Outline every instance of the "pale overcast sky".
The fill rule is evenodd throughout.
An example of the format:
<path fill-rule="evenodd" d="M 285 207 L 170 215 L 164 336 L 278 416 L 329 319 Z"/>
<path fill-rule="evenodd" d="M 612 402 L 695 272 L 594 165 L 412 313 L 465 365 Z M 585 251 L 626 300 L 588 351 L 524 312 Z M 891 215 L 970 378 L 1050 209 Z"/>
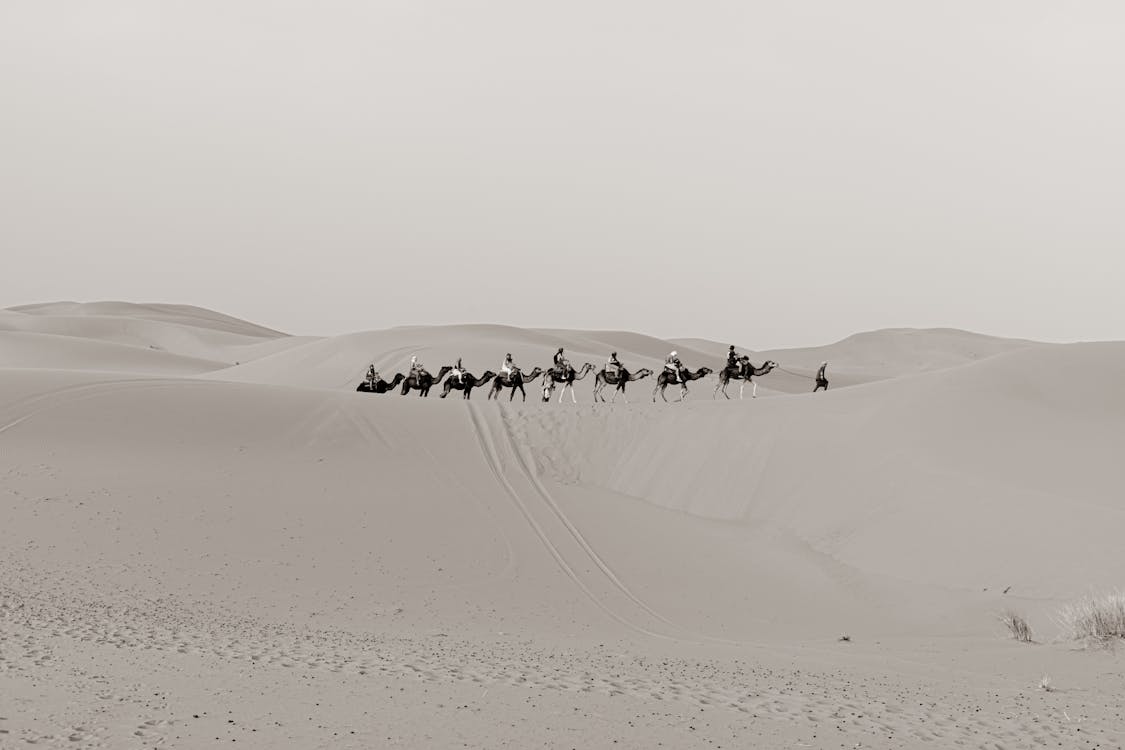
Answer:
<path fill-rule="evenodd" d="M 849 2 L 764 2 L 475 2 L 81 1 L 0 3 L 0 306 L 67 299 L 178 302 L 210 307 L 290 332 L 326 334 L 415 323 L 496 322 L 527 326 L 628 329 L 664 336 L 702 336 L 759 348 L 827 342 L 860 330 L 892 326 L 949 326 L 1046 340 L 1125 339 L 1125 2 Z"/>

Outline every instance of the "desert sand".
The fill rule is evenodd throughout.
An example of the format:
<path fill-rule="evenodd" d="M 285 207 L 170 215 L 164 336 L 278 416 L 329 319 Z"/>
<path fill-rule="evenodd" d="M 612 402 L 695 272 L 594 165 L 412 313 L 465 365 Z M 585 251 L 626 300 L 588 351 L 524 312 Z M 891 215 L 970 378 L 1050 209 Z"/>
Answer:
<path fill-rule="evenodd" d="M 370 362 L 387 378 L 417 356 L 433 372 L 461 357 L 471 373 L 498 369 L 507 351 L 528 371 L 565 346 L 572 362 L 602 364 L 613 349 L 630 369 L 658 369 L 673 347 L 688 367 L 720 368 L 727 342 L 664 340 L 628 332 L 526 329 L 487 325 L 393 328 L 325 338 L 296 337 L 200 308 L 109 303 L 29 305 L 0 313 L 0 747 L 139 748 L 257 747 L 700 748 L 1120 747 L 1125 737 L 1125 674 L 1117 651 L 1064 640 L 1055 615 L 1067 603 L 1125 582 L 1125 461 L 1125 343 L 1040 344 L 949 330 L 889 330 L 863 333 L 824 347 L 751 353 L 784 367 L 760 378 L 757 399 L 714 399 L 715 374 L 693 384 L 684 403 L 652 403 L 652 378 L 629 384 L 628 403 L 594 404 L 591 374 L 564 401 L 488 400 L 485 387 L 469 399 L 355 393 Z M 997 616 L 1009 608 L 1028 617 L 1035 643 L 1013 641 Z M 813 396 L 809 377 L 826 358 L 832 387 Z"/>

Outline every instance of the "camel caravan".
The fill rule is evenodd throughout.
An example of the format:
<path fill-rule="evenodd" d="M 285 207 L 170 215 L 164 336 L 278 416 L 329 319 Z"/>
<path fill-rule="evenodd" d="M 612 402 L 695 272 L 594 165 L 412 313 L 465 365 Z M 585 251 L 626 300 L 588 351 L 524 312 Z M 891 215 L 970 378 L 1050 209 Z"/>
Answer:
<path fill-rule="evenodd" d="M 404 396 L 415 390 L 422 397 L 428 396 L 434 386 L 441 386 L 440 398 L 446 398 L 454 391 L 459 391 L 463 399 L 469 399 L 475 388 L 488 388 L 488 400 L 499 399 L 507 388 L 510 402 L 519 393 L 523 402 L 527 397 L 525 387 L 540 379 L 541 401 L 549 403 L 558 389 L 561 404 L 568 390 L 576 404 L 575 384 L 595 371 L 595 365 L 587 362 L 577 369 L 571 365 L 561 346 L 554 355 L 552 368 L 544 369 L 538 367 L 526 372 L 515 364 L 511 354 L 507 354 L 499 372 L 486 370 L 479 377 L 465 370 L 460 359 L 455 364 L 442 366 L 435 377 L 412 355 L 409 374 L 398 373 L 389 381 L 383 380 L 373 363 L 369 366 L 366 378 L 355 389 L 359 392 L 380 394 L 398 390 Z M 625 393 L 627 384 L 655 375 L 651 400 L 656 401 L 658 396 L 668 403 L 666 389 L 671 386 L 678 389 L 678 402 L 689 394 L 688 384 L 712 374 L 714 370 L 706 366 L 691 370 L 683 365 L 675 350 L 665 360 L 664 368 L 658 374 L 644 367 L 631 372 L 618 360 L 616 351 L 612 353 L 603 367 L 594 376 L 593 394 L 595 402 L 606 403 L 605 390 L 612 389 L 611 404 L 619 397 L 628 403 Z M 713 398 L 721 395 L 730 400 L 727 388 L 731 381 L 739 381 L 739 399 L 744 398 L 746 386 L 751 385 L 751 398 L 757 397 L 757 383 L 754 378 L 764 376 L 780 366 L 770 360 L 757 367 L 750 362 L 749 356 L 737 354 L 733 345 L 729 349 L 725 365 L 719 370 Z M 827 362 L 823 362 L 816 375 L 814 392 L 828 389 L 826 374 Z"/>

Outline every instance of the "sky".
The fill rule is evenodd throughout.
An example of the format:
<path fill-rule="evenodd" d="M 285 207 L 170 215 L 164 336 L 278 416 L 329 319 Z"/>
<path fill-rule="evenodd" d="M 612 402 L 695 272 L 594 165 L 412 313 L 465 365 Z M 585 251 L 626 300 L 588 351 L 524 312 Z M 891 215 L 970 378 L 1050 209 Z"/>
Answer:
<path fill-rule="evenodd" d="M 1118 2 L 971 1 L 566 2 L 167 0 L 0 3 L 0 307 L 61 300 L 128 300 L 201 305 L 291 333 L 324 335 L 400 325 L 487 322 L 533 327 L 622 329 L 662 336 L 697 336 L 759 348 L 819 344 L 875 328 L 946 326 L 1049 341 L 1125 339 L 1125 4 Z"/>

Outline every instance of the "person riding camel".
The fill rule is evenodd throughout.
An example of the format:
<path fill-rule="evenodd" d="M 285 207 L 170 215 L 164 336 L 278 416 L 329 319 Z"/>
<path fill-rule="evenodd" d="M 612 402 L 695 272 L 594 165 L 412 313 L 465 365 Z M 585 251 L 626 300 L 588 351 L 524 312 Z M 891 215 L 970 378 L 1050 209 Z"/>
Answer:
<path fill-rule="evenodd" d="M 514 363 L 513 358 L 511 353 L 507 353 L 500 369 L 502 374 L 509 378 L 512 376 L 517 369 Z"/>
<path fill-rule="evenodd" d="M 375 389 L 377 383 L 380 379 L 379 373 L 377 372 L 373 363 L 369 367 L 366 378 L 368 385 L 371 390 Z"/>
<path fill-rule="evenodd" d="M 612 352 L 609 358 L 605 369 L 607 375 L 612 374 L 615 378 L 619 376 L 623 367 L 619 360 L 616 352 Z"/>
<path fill-rule="evenodd" d="M 555 370 L 559 377 L 565 377 L 570 366 L 568 361 L 565 356 L 563 347 L 560 347 L 557 351 L 553 358 Z"/>
<path fill-rule="evenodd" d="M 727 356 L 727 367 L 741 373 L 742 367 L 742 358 L 739 357 L 735 350 L 734 345 L 730 345 Z"/>
<path fill-rule="evenodd" d="M 418 374 L 424 369 L 422 364 L 418 360 L 417 354 L 411 356 L 410 365 L 410 370 L 412 374 Z"/>
<path fill-rule="evenodd" d="M 682 367 L 682 363 L 678 358 L 677 351 L 672 351 L 666 359 L 664 367 L 668 371 L 672 373 L 674 380 L 672 381 L 676 383 L 680 382 L 680 371 Z"/>
<path fill-rule="evenodd" d="M 451 378 L 456 377 L 460 385 L 464 386 L 464 377 L 465 371 L 462 365 L 462 358 L 459 357 L 455 365 L 450 372 Z"/>

